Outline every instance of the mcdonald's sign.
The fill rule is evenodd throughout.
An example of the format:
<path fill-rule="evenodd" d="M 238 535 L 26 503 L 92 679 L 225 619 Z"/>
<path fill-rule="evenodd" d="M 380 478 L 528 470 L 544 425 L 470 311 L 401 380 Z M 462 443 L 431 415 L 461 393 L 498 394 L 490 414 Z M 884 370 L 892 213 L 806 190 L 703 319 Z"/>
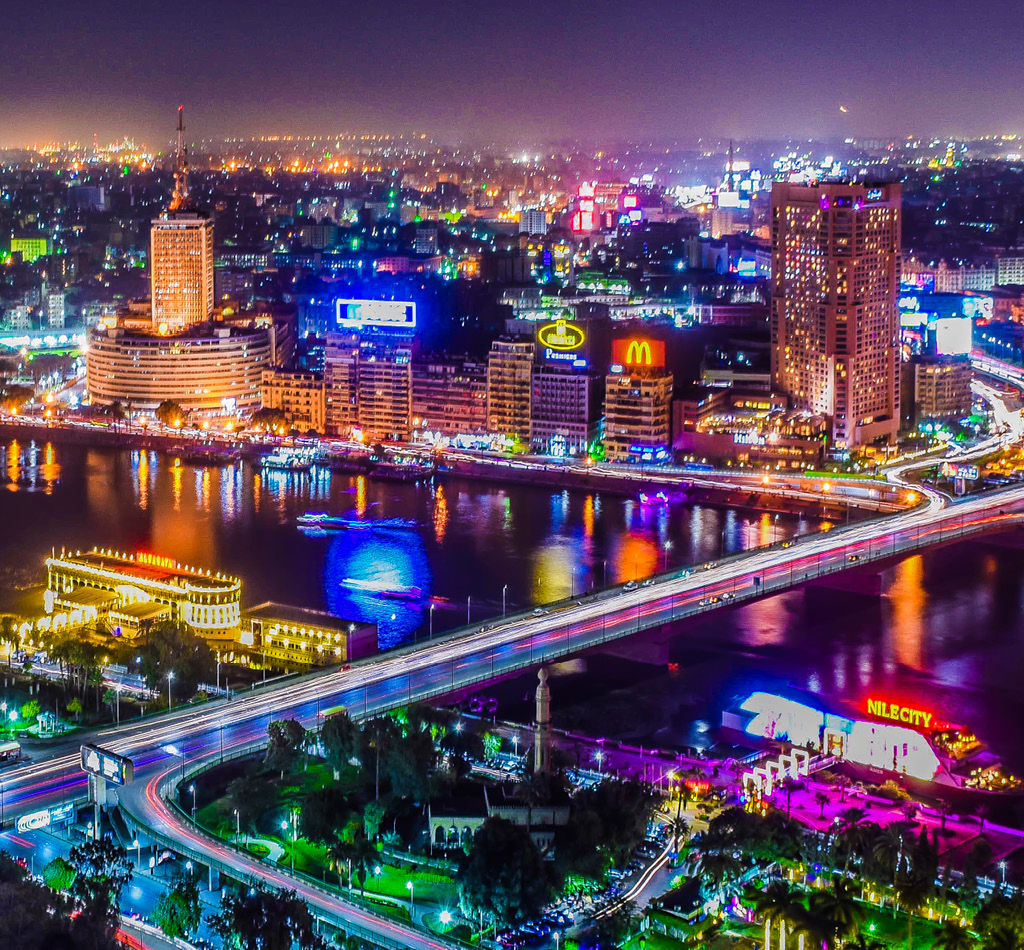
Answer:
<path fill-rule="evenodd" d="M 613 340 L 612 357 L 613 364 L 618 364 L 624 367 L 645 368 L 660 368 L 665 366 L 665 343 L 661 340 L 641 338 L 630 338 Z"/>

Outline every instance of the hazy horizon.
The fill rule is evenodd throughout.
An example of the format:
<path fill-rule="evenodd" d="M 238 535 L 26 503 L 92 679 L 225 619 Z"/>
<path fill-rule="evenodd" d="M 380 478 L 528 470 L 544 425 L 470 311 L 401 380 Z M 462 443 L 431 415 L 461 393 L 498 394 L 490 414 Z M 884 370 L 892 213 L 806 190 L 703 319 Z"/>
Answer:
<path fill-rule="evenodd" d="M 995 0 L 976 0 L 968 16 L 949 0 L 864 0 L 857 11 L 796 0 L 783 4 L 738 0 L 726 9 L 711 0 L 646 0 L 627 6 L 607 0 L 550 4 L 455 0 L 443 7 L 406 0 L 382 7 L 313 0 L 291 14 L 263 0 L 181 0 L 173 6 L 142 0 L 130 8 L 104 0 L 87 5 L 57 0 L 43 10 L 18 0 L 5 10 L 0 142 L 13 147 L 57 141 L 115 141 L 127 135 L 158 148 L 171 140 L 176 106 L 186 103 L 191 139 L 283 134 L 423 132 L 450 140 L 527 142 L 718 138 L 755 139 L 857 137 L 900 138 L 923 128 L 928 136 L 969 137 L 1012 133 L 1024 124 L 1014 67 L 1024 25 Z"/>

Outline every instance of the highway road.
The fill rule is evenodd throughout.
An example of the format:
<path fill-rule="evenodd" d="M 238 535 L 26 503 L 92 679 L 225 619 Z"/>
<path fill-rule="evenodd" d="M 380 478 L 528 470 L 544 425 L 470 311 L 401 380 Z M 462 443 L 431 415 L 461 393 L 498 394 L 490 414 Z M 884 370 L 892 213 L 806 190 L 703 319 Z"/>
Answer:
<path fill-rule="evenodd" d="M 160 717 L 133 721 L 101 733 L 95 741 L 134 760 L 136 783 L 124 792 L 127 809 L 147 826 L 244 878 L 254 874 L 278 886 L 304 887 L 303 896 L 330 918 L 345 916 L 384 942 L 424 948 L 444 946 L 427 936 L 356 908 L 342 908 L 338 900 L 308 884 L 298 885 L 288 875 L 194 832 L 169 811 L 160 794 L 161 786 L 183 765 L 180 757 L 164 750 L 170 744 L 184 751 L 186 770 L 261 741 L 270 720 L 291 716 L 311 727 L 326 709 L 344 705 L 355 717 L 364 717 L 417 700 L 441 695 L 634 633 L 778 591 L 846 569 L 910 553 L 930 545 L 1019 524 L 1024 518 L 1024 485 L 951 502 L 931 491 L 911 510 L 734 556 L 690 571 L 671 571 L 639 586 L 622 587 L 448 634 L 361 662 L 344 671 L 323 671 L 192 709 L 181 709 Z M 55 747 L 45 759 L 0 773 L 0 791 L 6 828 L 13 818 L 84 794 L 76 742 Z"/>

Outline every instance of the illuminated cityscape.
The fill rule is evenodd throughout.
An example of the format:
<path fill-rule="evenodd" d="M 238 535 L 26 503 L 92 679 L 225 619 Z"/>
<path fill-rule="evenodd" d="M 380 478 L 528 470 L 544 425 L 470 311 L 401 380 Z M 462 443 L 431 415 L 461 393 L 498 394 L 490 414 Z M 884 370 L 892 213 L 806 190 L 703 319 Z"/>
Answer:
<path fill-rule="evenodd" d="M 877 7 L 686 8 L 338 6 L 300 10 L 74 7 L 61 0 L 51 10 L 5 9 L 5 106 L 0 151 L 0 950 L 689 950 L 1005 950 L 1024 946 L 1024 705 L 1018 685 L 1024 645 L 1024 121 L 1013 68 L 1022 28 L 994 2 Z"/>

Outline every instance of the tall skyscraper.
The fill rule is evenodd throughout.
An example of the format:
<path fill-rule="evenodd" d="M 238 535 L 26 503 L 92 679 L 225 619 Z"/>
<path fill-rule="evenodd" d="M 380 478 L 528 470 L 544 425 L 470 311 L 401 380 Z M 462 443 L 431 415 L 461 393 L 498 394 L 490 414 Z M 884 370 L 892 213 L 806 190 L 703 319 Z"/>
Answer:
<path fill-rule="evenodd" d="M 897 297 L 899 289 L 901 240 L 901 188 L 899 184 L 818 183 L 809 185 L 775 182 L 772 191 L 772 384 L 789 395 L 795 406 L 831 418 L 833 444 L 840 449 L 895 438 L 900 424 L 898 368 L 899 358 Z"/>
<path fill-rule="evenodd" d="M 158 332 L 174 332 L 208 320 L 212 317 L 214 305 L 213 221 L 210 216 L 194 208 L 189 194 L 187 153 L 184 142 L 183 110 L 180 106 L 174 192 L 168 210 L 152 221 L 150 263 L 151 275 L 152 324 Z"/>

